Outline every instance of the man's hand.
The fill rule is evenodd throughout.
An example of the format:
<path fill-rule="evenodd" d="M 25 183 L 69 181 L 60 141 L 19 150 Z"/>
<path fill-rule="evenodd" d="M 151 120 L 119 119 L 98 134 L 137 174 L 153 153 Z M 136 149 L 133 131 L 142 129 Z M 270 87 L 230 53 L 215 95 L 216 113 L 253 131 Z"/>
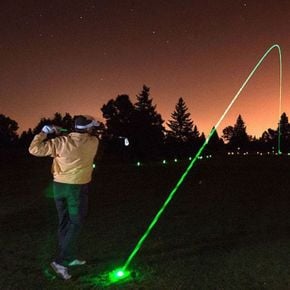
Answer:
<path fill-rule="evenodd" d="M 56 132 L 55 126 L 49 125 L 45 125 L 42 129 L 41 131 L 46 134 L 51 134 Z"/>

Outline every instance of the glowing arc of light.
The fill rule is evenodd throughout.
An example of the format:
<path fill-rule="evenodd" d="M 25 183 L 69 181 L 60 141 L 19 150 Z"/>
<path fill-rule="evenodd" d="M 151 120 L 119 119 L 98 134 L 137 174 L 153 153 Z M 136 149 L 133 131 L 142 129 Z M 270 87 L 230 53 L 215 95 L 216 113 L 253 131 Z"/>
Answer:
<path fill-rule="evenodd" d="M 280 88 L 279 111 L 279 120 L 281 115 L 282 97 L 282 55 L 280 46 L 278 44 L 274 44 L 267 50 L 258 62 L 235 95 L 230 103 L 216 124 L 210 132 L 208 136 L 205 141 L 196 154 L 180 178 L 177 183 L 168 196 L 160 209 L 155 216 L 145 232 L 138 242 L 126 261 L 124 265 L 121 269 L 125 271 L 139 250 L 153 228 L 169 203 L 170 202 L 180 186 L 183 182 L 193 166 L 196 162 L 211 138 L 214 133 L 217 129 L 222 121 L 241 93 L 258 68 L 270 52 L 275 48 L 277 48 L 279 53 L 280 69 Z M 281 139 L 281 134 L 280 121 L 279 121 L 278 136 L 278 154 L 281 154 L 280 146 L 281 144 L 280 137 Z"/>

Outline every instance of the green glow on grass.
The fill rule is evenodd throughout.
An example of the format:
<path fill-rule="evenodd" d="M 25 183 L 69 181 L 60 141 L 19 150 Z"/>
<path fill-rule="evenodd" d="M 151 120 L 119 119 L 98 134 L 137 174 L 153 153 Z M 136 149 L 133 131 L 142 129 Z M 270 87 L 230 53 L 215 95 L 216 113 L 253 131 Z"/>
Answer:
<path fill-rule="evenodd" d="M 114 284 L 120 282 L 120 281 L 125 279 L 127 280 L 130 276 L 130 272 L 128 270 L 124 270 L 121 268 L 117 269 L 116 269 L 109 273 L 109 280 L 111 284 Z"/>
<path fill-rule="evenodd" d="M 101 287 L 97 289 L 103 289 L 109 287 L 113 285 L 120 285 L 135 280 L 133 281 L 138 281 L 142 279 L 140 273 L 137 271 L 133 271 L 125 270 L 122 268 L 117 268 L 114 270 L 109 272 L 105 272 L 101 273 L 96 276 L 83 276 L 82 278 L 82 282 L 91 288 L 88 289 L 96 289 L 95 287 Z"/>
<path fill-rule="evenodd" d="M 265 53 L 253 69 L 232 100 L 216 124 L 211 131 L 203 144 L 198 151 L 195 156 L 178 181 L 155 216 L 143 235 L 140 239 L 135 247 L 127 259 L 123 267 L 122 266 L 122 271 L 125 271 L 139 250 L 153 228 L 172 199 L 175 194 L 196 162 L 199 158 L 212 136 L 215 132 L 240 94 L 254 74 L 258 68 L 270 52 L 275 48 L 277 48 L 279 53 L 280 67 L 280 91 L 279 114 L 279 119 L 280 121 L 281 112 L 282 85 L 282 59 L 281 50 L 279 45 L 275 44 L 270 47 Z M 280 147 L 280 139 L 281 135 L 280 128 L 280 122 L 279 123 L 278 146 L 278 154 L 281 154 Z"/>

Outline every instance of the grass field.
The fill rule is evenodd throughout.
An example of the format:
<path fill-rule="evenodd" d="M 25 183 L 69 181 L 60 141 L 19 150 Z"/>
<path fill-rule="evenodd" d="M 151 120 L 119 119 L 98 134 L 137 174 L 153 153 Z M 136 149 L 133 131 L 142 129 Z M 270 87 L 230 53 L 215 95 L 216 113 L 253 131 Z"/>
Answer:
<path fill-rule="evenodd" d="M 130 265 L 136 276 L 133 280 L 123 284 L 110 286 L 105 289 L 184 289 L 221 289 L 290 289 L 290 157 L 268 157 L 249 156 L 245 157 L 222 156 L 199 161 L 177 193 L 162 217 Z M 97 164 L 90 194 L 89 215 L 82 233 L 80 243 L 80 257 L 87 259 L 89 265 L 72 269 L 73 280 L 64 281 L 54 277 L 49 267 L 56 250 L 56 239 L 57 217 L 51 190 L 50 159 L 15 154 L 12 156 L 2 155 L 0 164 L 1 200 L 0 222 L 1 232 L 1 254 L 0 289 L 101 289 L 105 288 L 95 282 L 98 275 L 123 264 L 187 165 L 187 161 L 164 165 L 153 163 L 139 167 L 122 164 Z"/>

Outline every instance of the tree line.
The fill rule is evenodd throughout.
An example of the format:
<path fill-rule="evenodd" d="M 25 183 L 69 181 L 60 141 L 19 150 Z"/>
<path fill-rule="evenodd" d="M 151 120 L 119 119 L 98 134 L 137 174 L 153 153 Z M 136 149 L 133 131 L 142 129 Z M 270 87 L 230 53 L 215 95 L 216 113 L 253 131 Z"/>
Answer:
<path fill-rule="evenodd" d="M 167 129 L 164 121 L 153 103 L 153 99 L 150 95 L 150 88 L 144 85 L 141 91 L 136 97 L 136 101 L 133 104 L 129 96 L 125 94 L 119 95 L 114 99 L 110 100 L 100 108 L 105 122 L 102 123 L 96 134 L 102 135 L 102 153 L 108 158 L 120 158 L 128 160 L 153 160 L 163 158 L 186 158 L 193 155 L 205 141 L 205 137 L 204 133 L 200 132 L 197 126 L 193 121 L 190 113 L 183 98 L 179 98 L 171 115 L 171 119 L 166 123 Z M 246 152 L 252 151 L 269 152 L 277 151 L 278 135 L 278 128 L 274 129 L 270 128 L 263 132 L 262 136 L 258 139 L 249 135 L 246 130 L 246 125 L 241 115 L 238 115 L 236 122 L 233 126 L 228 126 L 222 130 L 222 137 L 215 130 L 205 150 L 210 153 L 217 152 L 233 151 Z M 63 115 L 57 111 L 52 118 L 42 118 L 36 126 L 32 129 L 30 128 L 19 136 L 17 133 L 19 127 L 17 122 L 4 114 L 0 114 L 0 148 L 10 148 L 14 147 L 27 148 L 35 135 L 39 133 L 44 125 L 51 124 L 59 126 L 69 131 L 73 130 L 74 118 L 68 113 Z M 288 152 L 290 144 L 290 126 L 286 113 L 283 113 L 279 121 L 281 137 L 281 148 L 282 152 Z M 124 146 L 122 137 L 127 137 L 130 141 L 130 146 Z"/>

